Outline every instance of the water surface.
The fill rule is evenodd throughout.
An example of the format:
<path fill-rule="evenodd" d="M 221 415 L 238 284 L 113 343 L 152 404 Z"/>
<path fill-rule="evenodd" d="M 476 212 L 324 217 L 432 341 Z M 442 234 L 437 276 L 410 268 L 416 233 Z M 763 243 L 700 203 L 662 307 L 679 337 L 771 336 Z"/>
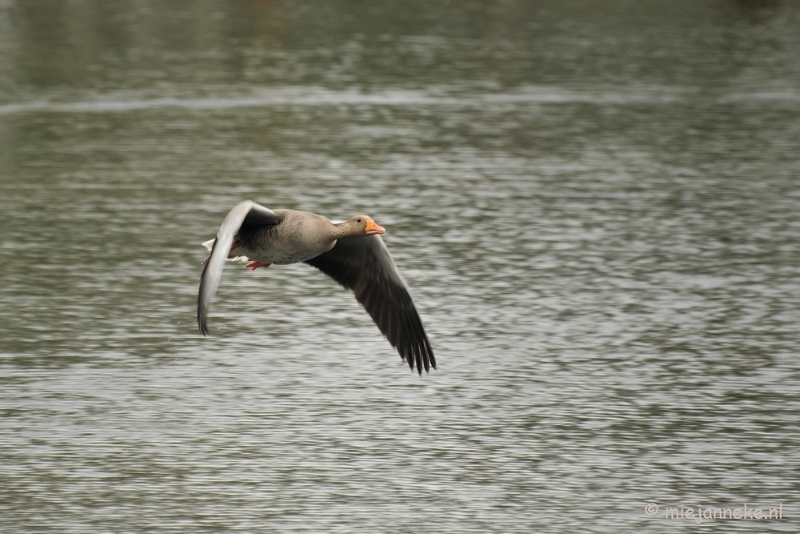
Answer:
<path fill-rule="evenodd" d="M 798 508 L 800 257 L 800 158 L 800 11 L 792 2 L 672 2 L 662 5 L 621 2 L 310 2 L 6 2 L 0 4 L 0 510 L 3 532 L 665 532 L 680 524 L 710 532 L 797 531 Z M 407 369 L 351 295 L 305 264 L 250 272 L 230 265 L 211 313 L 211 337 L 202 338 L 193 319 L 204 248 L 229 208 L 246 197 L 268 206 L 311 210 L 337 219 L 366 212 L 387 229 L 385 239 L 415 296 L 440 366 L 422 379 Z M 665 506 L 740 506 L 782 506 L 783 520 L 694 522 L 664 518 Z M 644 513 L 650 501 L 661 507 L 654 518 Z"/>

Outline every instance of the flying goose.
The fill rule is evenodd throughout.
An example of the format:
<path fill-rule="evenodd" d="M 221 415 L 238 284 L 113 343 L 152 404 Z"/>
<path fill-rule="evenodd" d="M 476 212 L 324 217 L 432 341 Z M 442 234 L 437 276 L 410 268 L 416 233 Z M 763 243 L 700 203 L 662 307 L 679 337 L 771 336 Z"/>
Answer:
<path fill-rule="evenodd" d="M 389 342 L 413 370 L 415 365 L 419 373 L 436 367 L 434 355 L 407 286 L 381 237 L 385 230 L 366 215 L 355 215 L 345 222 L 335 223 L 315 213 L 285 209 L 271 210 L 248 200 L 239 203 L 227 214 L 215 239 L 203 244 L 211 251 L 206 260 L 199 287 L 197 315 L 199 329 L 204 336 L 208 334 L 207 320 L 210 306 L 219 285 L 225 261 L 246 258 L 248 268 L 254 270 L 260 267 L 304 262 L 318 269 L 347 289 L 351 290 Z"/>

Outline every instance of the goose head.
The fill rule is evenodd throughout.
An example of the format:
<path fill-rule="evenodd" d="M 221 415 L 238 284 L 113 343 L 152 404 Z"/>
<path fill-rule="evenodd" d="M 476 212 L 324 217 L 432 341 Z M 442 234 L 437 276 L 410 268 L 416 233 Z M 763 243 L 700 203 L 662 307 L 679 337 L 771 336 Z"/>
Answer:
<path fill-rule="evenodd" d="M 385 233 L 385 229 L 379 225 L 370 217 L 366 215 L 355 215 L 340 225 L 345 227 L 346 235 L 350 237 L 366 236 L 383 234 Z"/>

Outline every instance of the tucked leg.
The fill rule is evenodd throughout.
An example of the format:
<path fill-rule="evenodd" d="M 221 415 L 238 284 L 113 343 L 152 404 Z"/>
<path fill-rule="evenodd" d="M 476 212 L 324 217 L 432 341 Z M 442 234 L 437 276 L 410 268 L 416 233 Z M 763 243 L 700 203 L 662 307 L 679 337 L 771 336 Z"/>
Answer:
<path fill-rule="evenodd" d="M 246 264 L 246 267 L 254 271 L 256 269 L 260 267 L 268 267 L 272 264 L 258 261 L 251 261 Z"/>

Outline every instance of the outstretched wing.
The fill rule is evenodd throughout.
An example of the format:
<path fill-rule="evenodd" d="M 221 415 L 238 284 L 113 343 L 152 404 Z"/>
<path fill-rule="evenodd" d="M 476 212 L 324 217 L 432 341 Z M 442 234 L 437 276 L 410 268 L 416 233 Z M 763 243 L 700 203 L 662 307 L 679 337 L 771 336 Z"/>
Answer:
<path fill-rule="evenodd" d="M 305 262 L 330 276 L 344 287 L 353 291 L 356 298 L 363 306 L 390 343 L 413 370 L 415 365 L 420 375 L 423 368 L 428 372 L 430 367 L 436 368 L 435 358 L 420 318 L 405 282 L 382 239 L 377 235 L 339 239 L 333 249 Z"/>
<path fill-rule="evenodd" d="M 202 274 L 199 288 L 197 314 L 198 326 L 203 335 L 208 335 L 207 318 L 209 309 L 218 287 L 225 264 L 234 238 L 243 224 L 257 226 L 278 224 L 281 220 L 281 216 L 266 208 L 254 202 L 248 200 L 238 204 L 228 213 L 221 226 Z"/>

